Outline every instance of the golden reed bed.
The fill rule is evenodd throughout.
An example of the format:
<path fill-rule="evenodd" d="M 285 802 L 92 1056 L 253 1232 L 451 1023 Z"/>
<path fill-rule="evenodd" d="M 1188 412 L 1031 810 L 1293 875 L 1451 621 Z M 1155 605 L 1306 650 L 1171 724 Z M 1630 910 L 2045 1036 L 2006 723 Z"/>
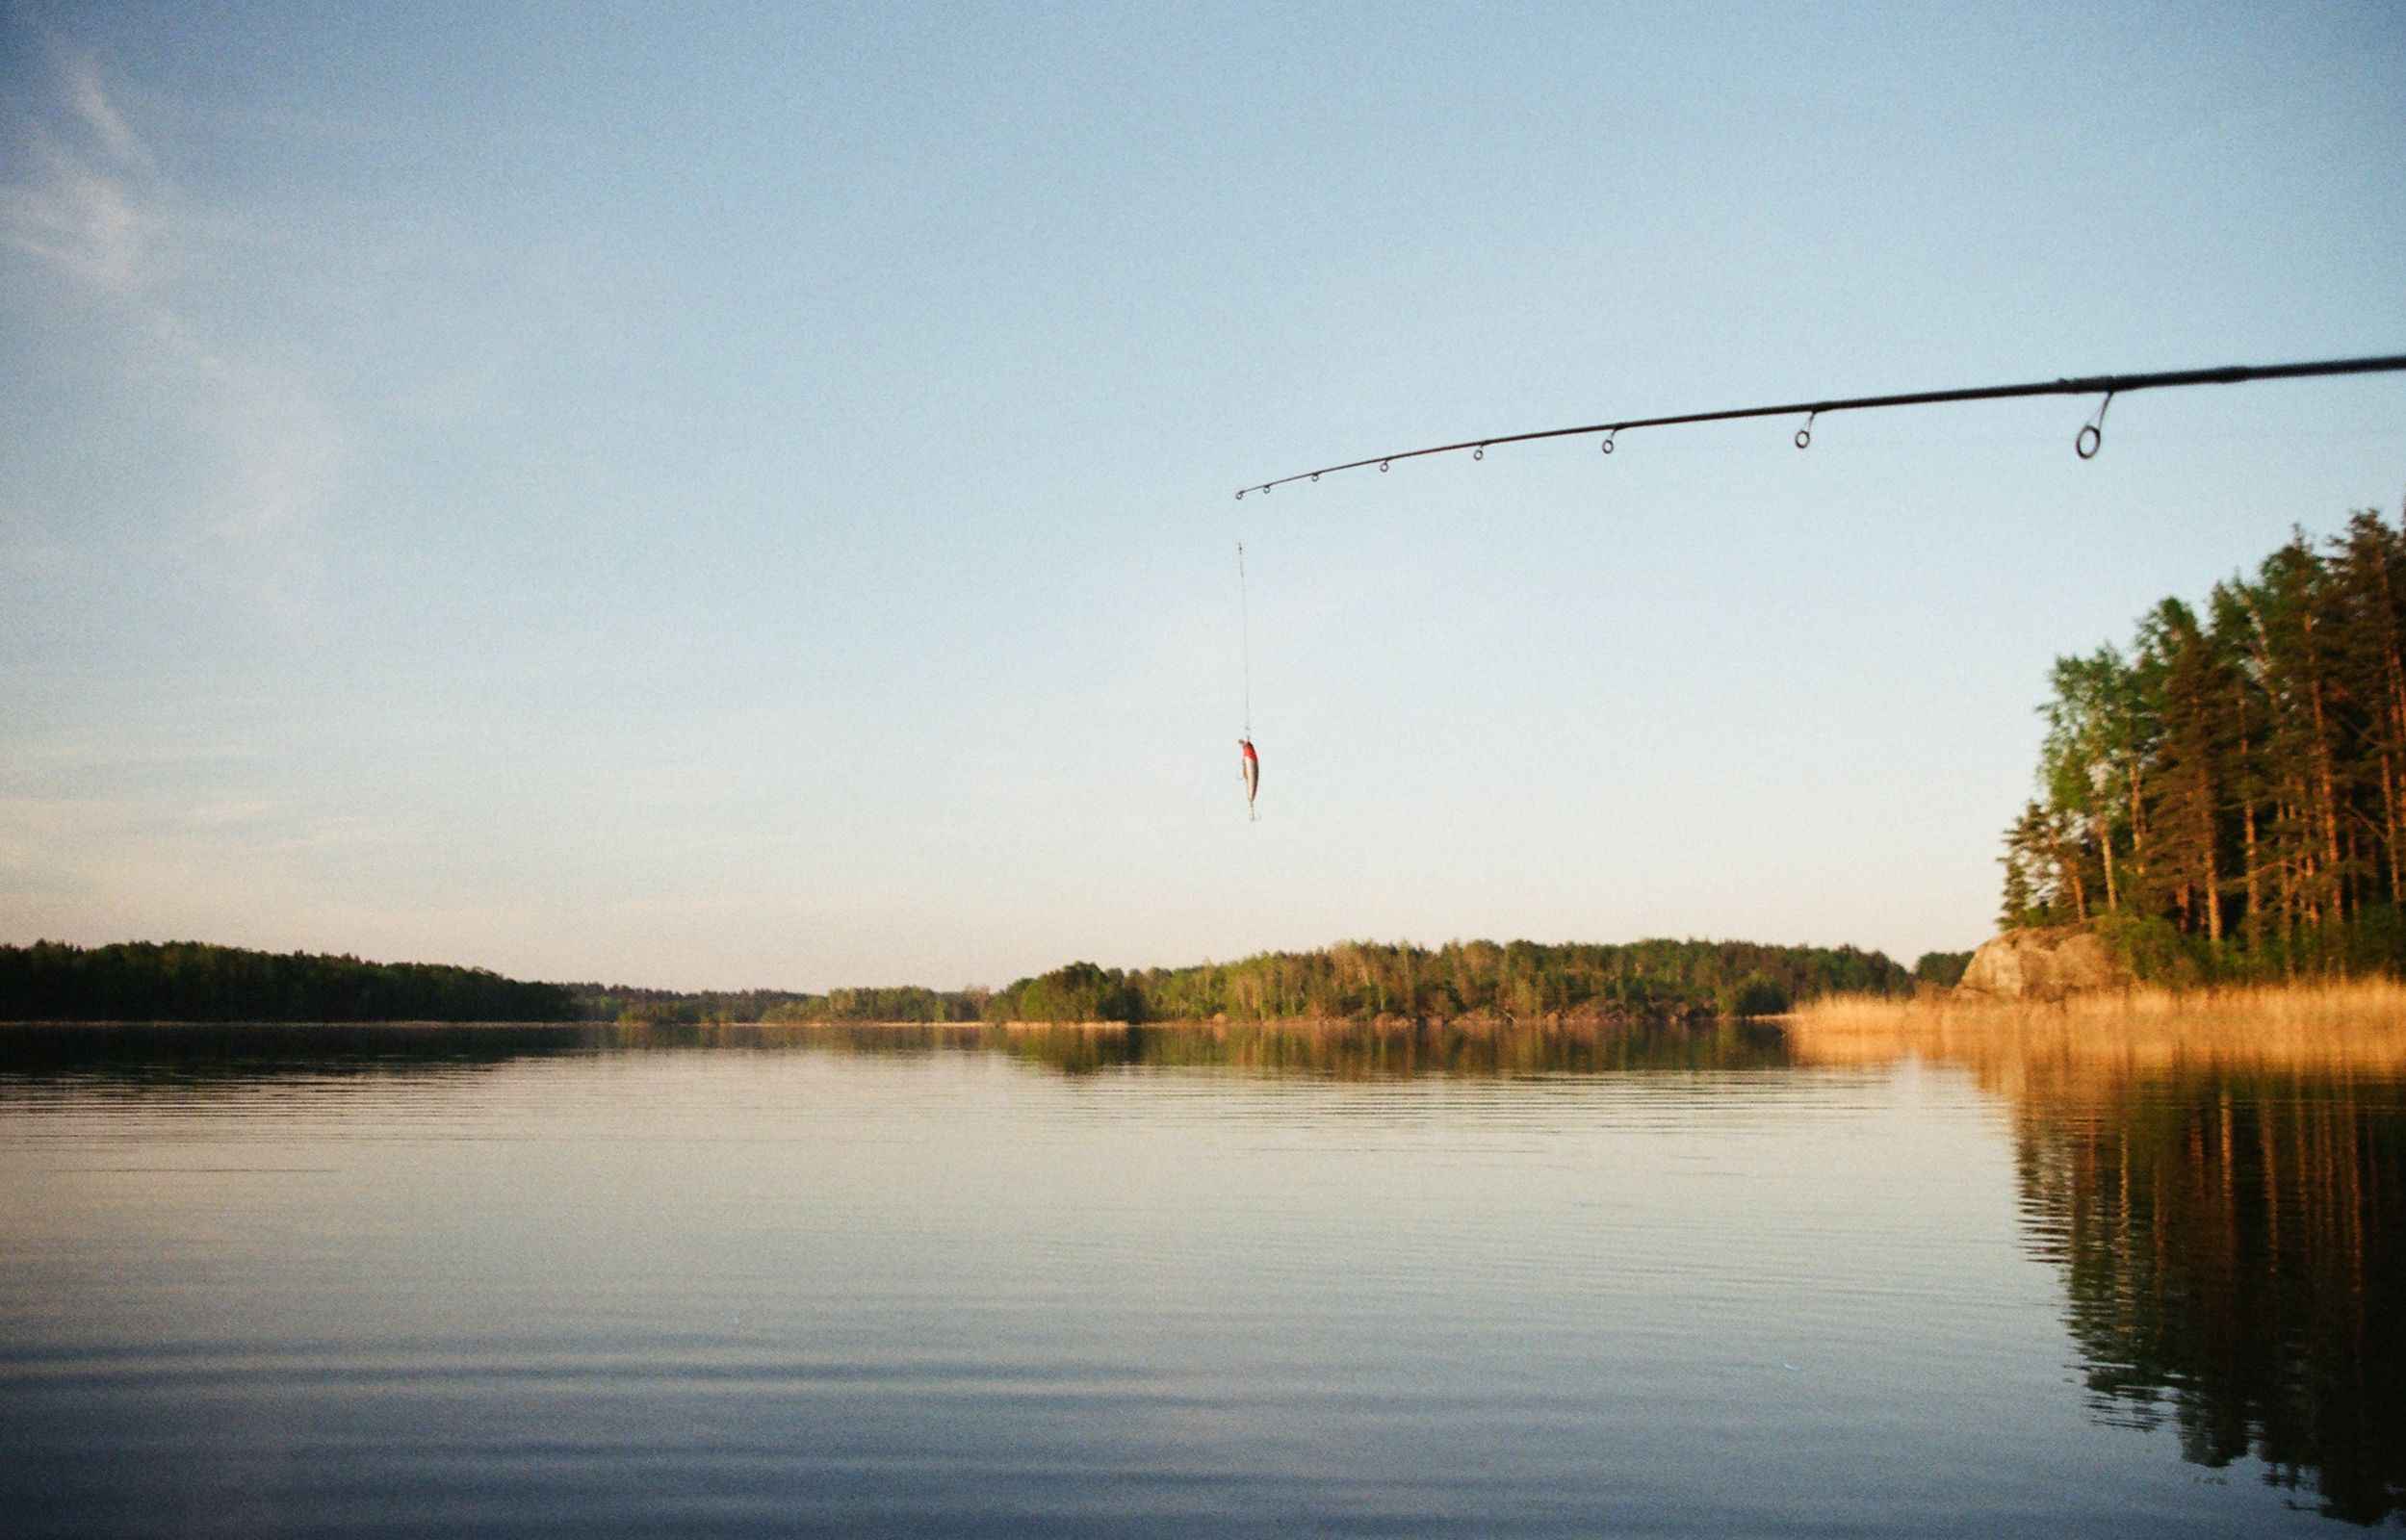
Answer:
<path fill-rule="evenodd" d="M 2406 1071 L 2406 983 L 2371 980 L 2181 991 L 2146 986 L 2086 993 L 2047 1004 L 1974 1000 L 1936 994 L 1909 1000 L 1839 995 L 1807 1003 L 1785 1021 L 1792 1050 L 1805 1061 L 1837 1064 L 1883 1062 L 1908 1056 L 1979 1063 L 2004 1058 L 2114 1063 L 2130 1068 L 2152 1068 L 2187 1063 Z"/>

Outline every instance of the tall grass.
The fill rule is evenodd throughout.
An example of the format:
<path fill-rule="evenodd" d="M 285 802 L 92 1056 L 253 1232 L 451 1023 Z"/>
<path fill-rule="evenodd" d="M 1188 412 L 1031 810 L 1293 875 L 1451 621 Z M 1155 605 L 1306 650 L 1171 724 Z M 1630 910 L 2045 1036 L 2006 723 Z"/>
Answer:
<path fill-rule="evenodd" d="M 2151 985 L 2083 993 L 2044 1005 L 1936 994 L 1911 999 L 1839 994 L 1808 1002 L 1787 1019 L 1791 1046 L 1800 1057 L 1816 1062 L 1863 1063 L 1909 1056 L 1983 1062 L 2005 1054 L 2090 1060 L 2112 1059 L 2136 1066 L 2187 1061 L 2406 1070 L 2406 985 L 2387 978 L 2179 991 Z"/>

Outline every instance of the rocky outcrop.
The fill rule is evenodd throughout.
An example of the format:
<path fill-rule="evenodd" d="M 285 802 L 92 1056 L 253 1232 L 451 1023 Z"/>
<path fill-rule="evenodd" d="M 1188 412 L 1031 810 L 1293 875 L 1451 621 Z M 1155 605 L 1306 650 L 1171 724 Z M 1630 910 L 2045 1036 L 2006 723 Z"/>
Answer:
<path fill-rule="evenodd" d="M 1979 946 L 1957 987 L 1957 997 L 1976 1000 L 2053 1001 L 2082 990 L 2121 987 L 2129 981 L 2093 932 L 2085 926 L 2077 925 L 2007 932 Z"/>

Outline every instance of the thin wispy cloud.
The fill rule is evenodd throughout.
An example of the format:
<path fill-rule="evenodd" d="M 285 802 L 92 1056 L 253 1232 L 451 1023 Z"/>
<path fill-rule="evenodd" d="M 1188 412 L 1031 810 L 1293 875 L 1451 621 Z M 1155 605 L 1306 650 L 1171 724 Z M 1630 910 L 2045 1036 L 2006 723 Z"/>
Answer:
<path fill-rule="evenodd" d="M 129 180 L 93 164 L 37 129 L 31 150 L 34 177 L 0 191 L 0 239 L 91 289 L 128 298 L 149 287 L 150 266 L 145 260 L 154 231 Z"/>
<path fill-rule="evenodd" d="M 122 297 L 137 294 L 156 282 L 157 270 L 149 259 L 158 230 L 154 212 L 157 159 L 108 92 L 97 61 L 36 31 L 13 49 L 26 64 L 13 87 L 4 124 L 16 148 L 6 183 L 0 185 L 0 241 L 94 291 Z"/>
<path fill-rule="evenodd" d="M 70 105 L 105 152 L 122 167 L 148 172 L 155 164 L 146 146 L 132 130 L 102 88 L 96 65 L 88 59 L 70 57 L 63 61 L 60 70 Z"/>
<path fill-rule="evenodd" d="M 126 360 L 128 401 L 162 401 L 220 447 L 214 470 L 196 466 L 180 535 L 225 549 L 224 575 L 253 598 L 288 609 L 302 599 L 316 574 L 308 548 L 295 539 L 314 524 L 337 493 L 351 434 L 287 347 L 262 349 L 239 321 L 212 314 L 211 290 L 182 280 L 253 268 L 262 260 L 255 233 L 235 210 L 200 208 L 165 181 L 157 155 L 94 60 L 55 45 L 32 99 L 16 105 L 25 150 L 13 178 L 0 186 L 0 242 L 93 296 L 96 344 L 116 328 L 116 350 Z"/>

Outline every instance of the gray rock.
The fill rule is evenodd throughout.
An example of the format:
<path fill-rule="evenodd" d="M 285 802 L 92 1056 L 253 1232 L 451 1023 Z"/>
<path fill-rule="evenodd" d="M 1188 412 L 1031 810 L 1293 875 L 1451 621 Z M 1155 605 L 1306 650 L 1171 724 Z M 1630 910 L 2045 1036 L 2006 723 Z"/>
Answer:
<path fill-rule="evenodd" d="M 2075 925 L 2007 932 L 1980 945 L 1956 988 L 1959 997 L 1979 1000 L 2055 1001 L 2081 990 L 2118 988 L 2129 982 L 2096 936 L 2086 926 Z"/>

